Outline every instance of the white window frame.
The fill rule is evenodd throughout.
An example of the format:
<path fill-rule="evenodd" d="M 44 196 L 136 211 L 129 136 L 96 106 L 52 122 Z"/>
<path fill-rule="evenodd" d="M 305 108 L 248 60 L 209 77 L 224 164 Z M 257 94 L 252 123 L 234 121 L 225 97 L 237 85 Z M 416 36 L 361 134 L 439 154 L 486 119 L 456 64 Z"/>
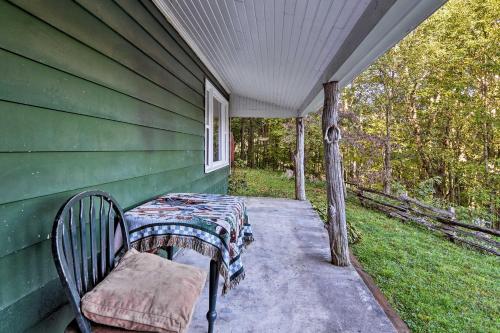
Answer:
<path fill-rule="evenodd" d="M 205 83 L 205 134 L 204 132 L 205 140 L 205 173 L 211 172 L 229 165 L 229 108 L 229 103 L 210 81 L 206 80 Z M 222 135 L 219 136 L 219 147 L 221 147 L 220 161 L 213 161 L 213 140 L 214 136 L 213 129 L 213 102 L 215 98 L 221 105 L 221 113 L 219 123 Z M 208 132 L 208 140 L 206 138 Z"/>

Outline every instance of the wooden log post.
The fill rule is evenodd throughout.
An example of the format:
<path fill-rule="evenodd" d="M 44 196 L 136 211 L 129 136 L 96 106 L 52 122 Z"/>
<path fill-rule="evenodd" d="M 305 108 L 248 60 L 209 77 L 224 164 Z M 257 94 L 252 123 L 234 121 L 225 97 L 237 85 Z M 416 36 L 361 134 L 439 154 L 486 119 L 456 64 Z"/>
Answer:
<path fill-rule="evenodd" d="M 345 209 L 344 184 L 339 143 L 341 138 L 340 129 L 338 125 L 339 111 L 339 89 L 338 82 L 333 81 L 323 84 L 324 90 L 324 104 L 322 118 L 322 126 L 324 149 L 326 179 L 327 183 L 327 201 L 328 205 L 327 214 L 328 229 L 332 262 L 335 266 L 347 266 L 351 263 L 349 257 L 347 227 Z"/>
<path fill-rule="evenodd" d="M 302 201 L 306 200 L 305 187 L 304 162 L 304 122 L 302 117 L 296 117 L 296 149 L 294 157 L 295 163 L 295 193 L 296 199 Z"/>

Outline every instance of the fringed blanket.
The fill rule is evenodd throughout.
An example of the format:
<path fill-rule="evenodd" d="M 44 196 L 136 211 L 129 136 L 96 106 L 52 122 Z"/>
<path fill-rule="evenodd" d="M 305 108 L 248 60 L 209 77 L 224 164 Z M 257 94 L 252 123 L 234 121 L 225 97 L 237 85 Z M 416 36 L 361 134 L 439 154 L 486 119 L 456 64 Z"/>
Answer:
<path fill-rule="evenodd" d="M 192 249 L 219 262 L 219 272 L 224 278 L 223 294 L 236 285 L 244 278 L 245 274 L 240 255 L 244 247 L 253 240 L 251 227 L 248 223 L 248 219 L 244 202 L 241 198 L 226 195 L 208 194 L 175 193 L 161 196 L 151 201 L 141 205 L 125 213 L 125 218 L 129 225 L 131 245 L 140 251 L 146 251 L 173 246 Z"/>

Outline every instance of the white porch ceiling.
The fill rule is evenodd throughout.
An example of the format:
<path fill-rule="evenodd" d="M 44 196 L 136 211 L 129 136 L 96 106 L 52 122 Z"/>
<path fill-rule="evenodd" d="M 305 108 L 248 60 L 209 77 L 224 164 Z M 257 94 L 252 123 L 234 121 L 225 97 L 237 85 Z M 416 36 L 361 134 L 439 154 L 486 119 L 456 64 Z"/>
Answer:
<path fill-rule="evenodd" d="M 297 117 L 318 109 L 322 103 L 322 83 L 331 80 L 340 81 L 341 86 L 345 86 L 367 66 L 419 24 L 447 0 L 153 0 L 167 18 L 231 95 L 230 102 L 231 117 Z"/>

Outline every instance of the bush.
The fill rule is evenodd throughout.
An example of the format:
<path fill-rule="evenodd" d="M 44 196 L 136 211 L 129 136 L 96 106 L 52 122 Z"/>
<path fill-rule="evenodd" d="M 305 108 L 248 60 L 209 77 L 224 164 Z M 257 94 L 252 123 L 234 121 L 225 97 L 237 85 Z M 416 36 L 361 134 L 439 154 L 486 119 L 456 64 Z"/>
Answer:
<path fill-rule="evenodd" d="M 229 178 L 229 180 L 228 189 L 229 193 L 239 193 L 245 191 L 248 187 L 248 183 L 246 179 L 246 175 L 245 173 L 241 173 L 233 172 Z"/>

